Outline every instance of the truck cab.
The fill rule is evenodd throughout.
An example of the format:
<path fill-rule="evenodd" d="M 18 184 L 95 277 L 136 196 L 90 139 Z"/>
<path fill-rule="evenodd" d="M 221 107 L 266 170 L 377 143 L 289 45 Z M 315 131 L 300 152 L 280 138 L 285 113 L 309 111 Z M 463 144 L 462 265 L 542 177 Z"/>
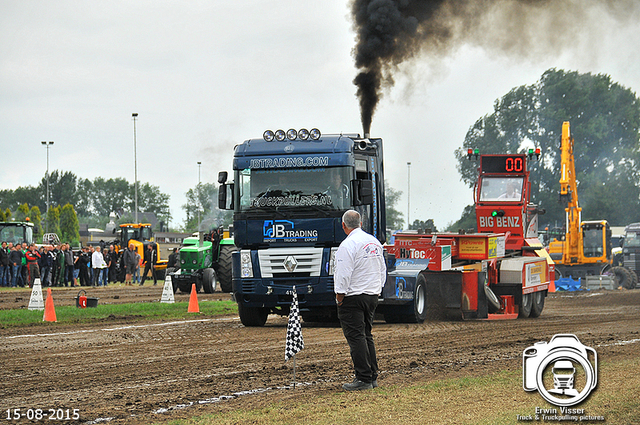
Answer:
<path fill-rule="evenodd" d="M 238 304 L 241 321 L 245 326 L 263 326 L 269 313 L 288 315 L 293 287 L 297 291 L 301 314 L 305 320 L 318 320 L 334 317 L 336 312 L 333 282 L 333 259 L 340 242 L 346 237 L 341 226 L 341 217 L 346 210 L 355 209 L 362 215 L 363 229 L 385 243 L 385 218 L 382 139 L 361 138 L 358 134 L 341 134 L 323 135 L 317 129 L 303 131 L 266 131 L 261 139 L 250 139 L 236 146 L 233 161 L 233 182 L 227 182 L 227 173 L 220 173 L 219 208 L 234 210 L 234 240 L 238 251 L 233 254 L 233 294 Z"/>

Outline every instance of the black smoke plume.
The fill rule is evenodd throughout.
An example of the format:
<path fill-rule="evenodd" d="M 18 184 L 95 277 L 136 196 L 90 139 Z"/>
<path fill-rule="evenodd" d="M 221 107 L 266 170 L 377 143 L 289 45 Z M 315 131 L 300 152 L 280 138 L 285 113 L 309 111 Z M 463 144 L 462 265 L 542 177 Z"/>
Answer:
<path fill-rule="evenodd" d="M 373 116 L 384 89 L 394 85 L 393 75 L 401 64 L 420 55 L 432 60 L 445 55 L 464 42 L 516 58 L 531 58 L 543 54 L 558 54 L 562 49 L 575 45 L 576 37 L 585 36 L 594 37 L 594 32 L 615 30 L 602 24 L 603 17 L 607 16 L 619 22 L 638 19 L 638 2 L 633 0 L 620 0 L 616 1 L 600 0 L 586 2 L 582 0 L 351 0 L 351 10 L 356 38 L 356 45 L 352 51 L 358 73 L 354 80 L 360 105 L 362 125 L 365 134 L 369 134 Z"/>

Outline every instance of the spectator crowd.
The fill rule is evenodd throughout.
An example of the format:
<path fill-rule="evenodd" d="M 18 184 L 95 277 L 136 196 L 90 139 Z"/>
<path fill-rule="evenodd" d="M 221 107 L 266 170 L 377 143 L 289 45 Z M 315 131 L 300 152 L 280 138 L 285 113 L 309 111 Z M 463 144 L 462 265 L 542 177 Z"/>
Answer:
<path fill-rule="evenodd" d="M 127 278 L 130 271 L 132 276 L 124 282 L 128 285 L 135 283 L 144 284 L 144 278 L 140 281 L 140 266 L 145 266 L 145 272 L 149 269 L 155 277 L 155 265 L 157 258 L 154 247 L 145 252 L 144 259 L 137 253 L 133 245 L 125 249 L 122 256 L 117 253 L 112 244 L 108 247 L 95 246 L 86 246 L 74 251 L 68 243 L 52 245 L 43 245 L 39 247 L 35 244 L 14 244 L 10 242 L 2 241 L 0 251 L 0 287 L 32 287 L 35 279 L 40 278 L 43 287 L 54 286 L 103 286 L 120 281 L 124 281 L 123 274 L 117 271 L 122 267 L 118 264 L 122 257 L 131 258 L 131 263 L 127 268 Z"/>

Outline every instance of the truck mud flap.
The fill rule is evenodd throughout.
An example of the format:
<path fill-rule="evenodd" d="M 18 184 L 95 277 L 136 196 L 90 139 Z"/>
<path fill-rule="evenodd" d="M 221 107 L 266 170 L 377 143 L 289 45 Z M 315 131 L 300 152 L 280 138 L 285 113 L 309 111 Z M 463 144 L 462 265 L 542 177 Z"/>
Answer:
<path fill-rule="evenodd" d="M 461 301 L 462 297 L 463 274 L 459 271 L 432 271 L 426 270 L 419 273 L 425 277 L 427 284 L 427 318 L 431 320 L 462 320 L 463 318 Z"/>

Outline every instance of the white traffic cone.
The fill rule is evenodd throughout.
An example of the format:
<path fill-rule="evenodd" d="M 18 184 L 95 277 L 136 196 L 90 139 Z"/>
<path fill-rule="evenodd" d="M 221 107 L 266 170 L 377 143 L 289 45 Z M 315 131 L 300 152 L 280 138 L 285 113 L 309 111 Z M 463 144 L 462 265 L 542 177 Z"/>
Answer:
<path fill-rule="evenodd" d="M 165 282 L 161 299 L 161 303 L 175 303 L 173 288 L 172 280 L 170 275 L 165 276 Z"/>
<path fill-rule="evenodd" d="M 45 309 L 40 278 L 35 278 L 33 284 L 31 296 L 28 307 L 28 310 L 43 310 Z"/>

